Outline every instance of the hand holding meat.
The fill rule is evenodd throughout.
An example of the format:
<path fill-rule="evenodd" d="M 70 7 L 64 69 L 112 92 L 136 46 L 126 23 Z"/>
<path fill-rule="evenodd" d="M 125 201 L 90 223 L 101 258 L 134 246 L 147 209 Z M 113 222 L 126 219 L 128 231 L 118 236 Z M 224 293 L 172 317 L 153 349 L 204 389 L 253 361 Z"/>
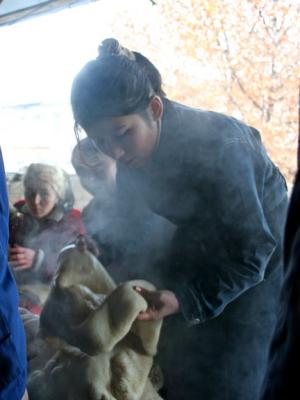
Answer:
<path fill-rule="evenodd" d="M 141 287 L 135 286 L 135 290 L 147 301 L 148 307 L 146 311 L 139 314 L 138 319 L 140 320 L 149 321 L 160 320 L 169 315 L 175 314 L 179 312 L 180 307 L 177 299 L 174 293 L 168 290 L 157 290 L 151 291 Z"/>
<path fill-rule="evenodd" d="M 82 236 L 75 245 L 68 246 L 59 254 L 57 270 L 39 320 L 39 332 L 34 341 L 41 338 L 55 353 L 48 361 L 40 365 L 44 351 L 40 351 L 41 340 L 37 345 L 37 357 L 29 364 L 37 369 L 30 368 L 28 386 L 31 400 L 64 400 L 68 398 L 74 400 L 92 399 L 141 400 L 157 400 L 162 399 L 157 391 L 162 386 L 162 376 L 158 382 L 152 383 L 149 377 L 157 350 L 162 321 L 145 322 L 136 320 L 139 313 L 147 310 L 147 304 L 144 298 L 138 294 L 134 287 L 145 287 L 148 291 L 156 289 L 148 282 L 139 280 L 124 283 L 117 286 L 100 263 L 87 248 L 85 240 Z M 34 343 L 30 343 L 32 349 L 35 350 Z M 74 381 L 74 376 L 81 377 Z M 25 328 L 30 328 L 27 323 Z"/>

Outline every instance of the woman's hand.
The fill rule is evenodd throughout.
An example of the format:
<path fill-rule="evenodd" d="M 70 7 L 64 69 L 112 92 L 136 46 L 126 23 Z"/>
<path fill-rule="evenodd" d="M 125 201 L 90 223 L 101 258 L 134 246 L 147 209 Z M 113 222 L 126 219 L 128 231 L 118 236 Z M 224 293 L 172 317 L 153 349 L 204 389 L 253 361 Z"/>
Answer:
<path fill-rule="evenodd" d="M 33 250 L 29 248 L 22 247 L 18 245 L 14 245 L 13 247 L 10 247 L 9 252 L 9 261 L 12 265 L 14 271 L 18 271 L 32 268 L 34 259 L 36 252 Z"/>
<path fill-rule="evenodd" d="M 147 321 L 160 320 L 169 315 L 171 315 L 179 312 L 180 308 L 179 303 L 174 293 L 168 290 L 159 290 L 151 291 L 143 288 L 139 286 L 135 286 L 134 289 L 145 299 L 148 304 L 148 307 L 146 311 L 139 314 L 138 319 Z"/>
<path fill-rule="evenodd" d="M 26 390 L 22 398 L 22 400 L 29 400 L 29 398 L 27 390 Z"/>

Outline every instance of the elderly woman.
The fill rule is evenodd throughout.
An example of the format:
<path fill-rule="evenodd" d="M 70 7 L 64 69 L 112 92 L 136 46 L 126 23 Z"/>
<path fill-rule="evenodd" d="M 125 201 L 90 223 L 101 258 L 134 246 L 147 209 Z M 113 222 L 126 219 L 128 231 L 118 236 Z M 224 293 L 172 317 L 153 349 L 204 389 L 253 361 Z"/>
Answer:
<path fill-rule="evenodd" d="M 48 284 L 54 275 L 57 256 L 62 247 L 73 241 L 80 234 L 84 233 L 80 211 L 73 208 L 74 198 L 67 174 L 61 169 L 52 165 L 40 164 L 31 164 L 28 168 L 24 178 L 25 199 L 14 204 L 15 210 L 11 215 L 10 228 L 10 238 L 9 261 L 15 273 L 18 285 L 41 283 Z"/>

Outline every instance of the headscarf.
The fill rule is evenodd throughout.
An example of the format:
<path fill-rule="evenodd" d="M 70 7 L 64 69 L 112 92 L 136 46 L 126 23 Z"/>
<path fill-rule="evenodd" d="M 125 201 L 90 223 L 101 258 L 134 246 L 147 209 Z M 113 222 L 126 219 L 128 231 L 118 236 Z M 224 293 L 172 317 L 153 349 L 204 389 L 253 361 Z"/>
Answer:
<path fill-rule="evenodd" d="M 72 209 L 74 202 L 74 196 L 72 191 L 69 177 L 65 171 L 57 166 L 39 163 L 34 163 L 29 165 L 24 177 L 24 185 L 25 189 L 31 187 L 38 186 L 42 182 L 50 185 L 54 190 L 56 192 L 61 204 L 63 204 L 64 209 Z"/>

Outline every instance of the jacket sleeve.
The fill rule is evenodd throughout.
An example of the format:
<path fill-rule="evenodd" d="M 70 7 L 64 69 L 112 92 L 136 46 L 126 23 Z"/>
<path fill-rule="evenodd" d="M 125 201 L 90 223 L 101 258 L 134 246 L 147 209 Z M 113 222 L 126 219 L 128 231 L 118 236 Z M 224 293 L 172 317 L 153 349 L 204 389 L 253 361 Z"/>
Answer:
<path fill-rule="evenodd" d="M 184 317 L 191 325 L 206 321 L 219 315 L 229 303 L 233 301 L 251 287 L 258 284 L 264 279 L 266 268 L 275 249 L 281 239 L 280 233 L 272 232 L 269 225 L 266 211 L 286 200 L 286 194 L 284 182 L 277 169 L 268 158 L 262 146 L 255 147 L 240 136 L 226 143 L 217 151 L 217 157 L 210 161 L 206 167 L 194 165 L 194 171 L 195 178 L 193 183 L 197 188 L 199 200 L 198 205 L 198 211 L 193 221 L 178 229 L 177 243 L 189 243 L 185 248 L 186 252 L 180 260 L 181 264 L 180 269 L 187 273 L 188 277 L 175 284 L 173 288 L 179 300 Z M 271 199 L 267 200 L 269 187 L 265 183 L 271 175 L 277 175 L 280 182 L 278 192 L 271 192 Z M 268 200 L 271 204 L 262 204 Z"/>
<path fill-rule="evenodd" d="M 16 285 L 9 268 L 7 258 L 8 236 L 8 202 L 6 188 L 5 175 L 1 153 L 0 149 L 0 399 L 20 399 L 25 392 L 27 363 L 26 360 L 25 335 L 23 327 L 18 311 L 18 298 Z"/>

